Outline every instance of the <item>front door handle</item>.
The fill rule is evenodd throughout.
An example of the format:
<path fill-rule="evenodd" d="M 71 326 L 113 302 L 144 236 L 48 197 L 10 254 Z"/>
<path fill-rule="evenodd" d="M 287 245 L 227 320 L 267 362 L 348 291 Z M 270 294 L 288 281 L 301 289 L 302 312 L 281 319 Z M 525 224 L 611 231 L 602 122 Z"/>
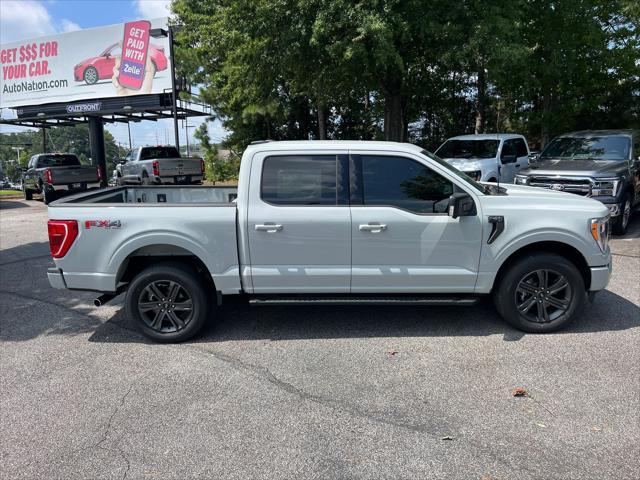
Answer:
<path fill-rule="evenodd" d="M 520 164 L 516 164 L 515 167 L 519 168 L 521 165 Z"/>
<path fill-rule="evenodd" d="M 268 233 L 274 233 L 282 230 L 284 226 L 277 224 L 256 224 L 255 226 L 255 230 L 258 231 L 264 231 Z"/>
<path fill-rule="evenodd" d="M 363 224 L 359 225 L 359 230 L 364 232 L 379 233 L 386 230 L 388 225 L 376 223 L 370 223 L 368 224 Z"/>

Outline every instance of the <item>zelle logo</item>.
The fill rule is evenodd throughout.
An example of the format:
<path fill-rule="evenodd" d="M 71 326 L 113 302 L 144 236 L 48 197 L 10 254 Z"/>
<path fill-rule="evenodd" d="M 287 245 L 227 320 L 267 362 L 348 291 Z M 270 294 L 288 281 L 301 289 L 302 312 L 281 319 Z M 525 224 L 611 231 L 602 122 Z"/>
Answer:
<path fill-rule="evenodd" d="M 86 220 L 85 223 L 85 229 L 97 228 L 112 229 L 117 229 L 121 228 L 121 220 Z"/>

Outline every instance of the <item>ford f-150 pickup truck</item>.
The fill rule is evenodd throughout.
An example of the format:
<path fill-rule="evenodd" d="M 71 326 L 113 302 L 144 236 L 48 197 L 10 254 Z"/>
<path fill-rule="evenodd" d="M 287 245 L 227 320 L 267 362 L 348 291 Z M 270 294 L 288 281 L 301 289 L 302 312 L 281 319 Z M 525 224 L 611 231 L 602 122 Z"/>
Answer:
<path fill-rule="evenodd" d="M 42 194 L 44 203 L 47 204 L 64 194 L 75 193 L 100 186 L 101 172 L 98 167 L 89 165 L 82 165 L 76 155 L 67 153 L 45 153 L 32 156 L 22 176 L 22 183 L 25 200 L 31 200 L 34 193 Z"/>
<path fill-rule="evenodd" d="M 515 327 L 530 332 L 550 332 L 566 325 L 594 293 L 605 288 L 611 273 L 611 256 L 608 244 L 609 210 L 598 201 L 565 193 L 515 185 L 480 184 L 432 154 L 410 144 L 351 141 L 296 141 L 253 143 L 243 154 L 238 188 L 167 186 L 127 186 L 69 197 L 49 205 L 49 235 L 51 251 L 56 266 L 47 273 L 52 287 L 101 292 L 95 303 L 99 305 L 126 291 L 125 310 L 148 336 L 158 341 L 181 341 L 196 334 L 226 296 L 242 295 L 253 305 L 365 304 L 424 305 L 427 318 L 430 305 L 471 305 L 490 293 L 501 316 Z"/>
<path fill-rule="evenodd" d="M 141 147 L 130 150 L 117 166 L 116 172 L 117 178 L 117 184 L 122 185 L 129 183 L 146 185 L 151 184 L 199 184 L 203 182 L 205 169 L 203 160 L 198 158 L 182 158 L 176 147 L 168 146 L 157 146 L 155 147 Z"/>

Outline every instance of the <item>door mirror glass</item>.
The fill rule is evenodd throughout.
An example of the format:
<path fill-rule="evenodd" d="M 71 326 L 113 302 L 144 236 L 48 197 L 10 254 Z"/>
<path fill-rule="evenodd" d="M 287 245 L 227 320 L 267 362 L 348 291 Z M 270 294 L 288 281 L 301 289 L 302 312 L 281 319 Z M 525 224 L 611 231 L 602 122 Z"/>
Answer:
<path fill-rule="evenodd" d="M 449 197 L 448 215 L 454 219 L 463 216 L 475 216 L 477 213 L 474 201 L 470 195 L 466 193 L 455 193 Z"/>

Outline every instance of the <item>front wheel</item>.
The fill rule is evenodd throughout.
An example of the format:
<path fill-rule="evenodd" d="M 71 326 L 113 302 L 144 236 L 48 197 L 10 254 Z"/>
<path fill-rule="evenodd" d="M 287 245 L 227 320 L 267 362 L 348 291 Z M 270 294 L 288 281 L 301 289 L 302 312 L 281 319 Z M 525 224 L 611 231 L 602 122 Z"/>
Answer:
<path fill-rule="evenodd" d="M 498 311 L 507 322 L 519 330 L 534 333 L 545 333 L 555 331 L 565 327 L 572 321 L 577 311 L 584 305 L 586 298 L 586 291 L 583 278 L 576 266 L 564 257 L 550 253 L 540 253 L 525 256 L 510 266 L 494 290 L 494 302 Z"/>
<path fill-rule="evenodd" d="M 179 263 L 167 262 L 150 267 L 142 271 L 131 283 L 127 291 L 125 302 L 127 316 L 135 321 L 146 336 L 158 342 L 180 342 L 188 339 L 200 331 L 205 324 L 211 310 L 210 293 L 205 289 L 206 284 L 195 271 L 188 266 Z"/>
<path fill-rule="evenodd" d="M 632 198 L 630 194 L 627 194 L 624 198 L 620 206 L 621 210 L 618 216 L 613 218 L 612 225 L 612 232 L 617 235 L 623 235 L 626 233 L 629 222 L 631 216 L 632 206 Z"/>

